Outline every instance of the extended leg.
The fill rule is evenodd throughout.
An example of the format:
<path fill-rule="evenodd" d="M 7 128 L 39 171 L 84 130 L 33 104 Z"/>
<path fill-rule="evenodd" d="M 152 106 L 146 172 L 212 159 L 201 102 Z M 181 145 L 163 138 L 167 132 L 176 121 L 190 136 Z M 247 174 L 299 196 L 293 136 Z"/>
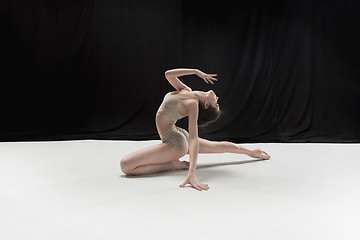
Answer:
<path fill-rule="evenodd" d="M 210 141 L 205 139 L 199 138 L 199 153 L 232 153 L 245 154 L 251 157 L 258 158 L 269 159 L 270 157 L 267 153 L 259 149 L 251 150 L 245 148 L 237 145 L 231 142 L 225 141 Z"/>
<path fill-rule="evenodd" d="M 238 146 L 235 144 L 231 142 L 225 141 L 211 141 L 201 138 L 199 138 L 199 153 L 236 153 L 249 155 L 252 151 L 242 147 Z"/>

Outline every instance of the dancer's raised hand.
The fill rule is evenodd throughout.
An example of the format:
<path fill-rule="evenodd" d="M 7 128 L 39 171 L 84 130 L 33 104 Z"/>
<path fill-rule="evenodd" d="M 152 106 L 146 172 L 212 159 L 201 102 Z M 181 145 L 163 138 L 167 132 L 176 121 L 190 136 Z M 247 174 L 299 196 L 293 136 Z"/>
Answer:
<path fill-rule="evenodd" d="M 214 84 L 213 81 L 217 81 L 219 80 L 213 77 L 217 76 L 217 74 L 207 74 L 199 70 L 197 70 L 196 73 L 196 75 L 203 79 L 208 85 L 210 81 L 211 84 Z"/>

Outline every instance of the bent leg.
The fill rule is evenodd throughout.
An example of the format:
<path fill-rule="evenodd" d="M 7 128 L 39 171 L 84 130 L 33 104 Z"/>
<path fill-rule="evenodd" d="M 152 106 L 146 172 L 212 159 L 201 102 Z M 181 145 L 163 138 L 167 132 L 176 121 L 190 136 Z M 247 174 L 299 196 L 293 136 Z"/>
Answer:
<path fill-rule="evenodd" d="M 120 162 L 121 169 L 125 174 L 130 175 L 136 175 L 147 174 L 174 169 L 174 161 L 179 161 L 179 159 L 186 154 L 185 151 L 171 146 L 165 143 L 161 143 L 157 145 L 144 148 L 131 153 L 123 158 Z"/>
<path fill-rule="evenodd" d="M 174 161 L 171 162 L 159 164 L 156 164 L 142 165 L 135 168 L 130 172 L 126 174 L 128 175 L 139 175 L 150 174 L 164 171 L 168 171 L 175 170 L 174 165 Z"/>

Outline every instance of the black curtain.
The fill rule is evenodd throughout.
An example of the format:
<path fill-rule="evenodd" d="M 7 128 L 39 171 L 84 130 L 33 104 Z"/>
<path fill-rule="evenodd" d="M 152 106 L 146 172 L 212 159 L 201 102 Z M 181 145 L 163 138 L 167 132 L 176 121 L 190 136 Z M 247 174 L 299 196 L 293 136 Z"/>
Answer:
<path fill-rule="evenodd" d="M 180 67 L 197 68 L 208 73 L 217 73 L 219 81 L 214 85 L 208 85 L 196 76 L 181 77 L 182 81 L 194 90 L 214 90 L 219 97 L 219 103 L 224 113 L 218 121 L 207 128 L 198 130 L 200 137 L 212 140 L 229 140 L 237 143 L 246 142 L 360 142 L 360 48 L 360 2 L 353 0 L 289 0 L 265 1 L 255 0 L 216 2 L 181 0 L 171 1 L 78 0 L 0 0 L 1 50 L 1 94 L 0 141 L 67 140 L 88 139 L 139 140 L 159 139 L 155 124 L 155 114 L 166 92 L 174 90 L 164 77 L 165 70 Z M 178 121 L 177 125 L 187 129 L 187 117 Z"/>

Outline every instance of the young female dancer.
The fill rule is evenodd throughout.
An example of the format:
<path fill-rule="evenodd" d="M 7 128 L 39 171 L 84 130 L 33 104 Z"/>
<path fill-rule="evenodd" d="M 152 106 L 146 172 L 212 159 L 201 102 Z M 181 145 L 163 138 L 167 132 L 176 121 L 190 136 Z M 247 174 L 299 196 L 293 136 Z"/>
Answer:
<path fill-rule="evenodd" d="M 254 158 L 269 159 L 270 155 L 259 149 L 249 150 L 230 142 L 224 141 L 211 141 L 204 139 L 198 137 L 198 127 L 203 127 L 217 120 L 221 113 L 220 107 L 217 102 L 218 98 L 212 90 L 206 92 L 200 91 L 194 91 L 179 80 L 180 76 L 195 74 L 201 78 L 208 84 L 217 81 L 216 74 L 207 74 L 197 69 L 192 69 L 180 68 L 166 71 L 165 76 L 168 81 L 177 91 L 170 92 L 165 95 L 164 99 L 157 112 L 155 120 L 158 133 L 159 133 L 162 143 L 142 149 L 136 151 L 124 157 L 120 162 L 121 170 L 128 175 L 135 175 L 148 174 L 163 171 L 179 169 L 188 169 L 188 174 L 186 180 L 179 187 L 183 187 L 187 184 L 198 190 L 209 190 L 208 184 L 199 183 L 196 177 L 196 168 L 198 153 L 234 153 L 245 154 Z M 175 125 L 176 121 L 186 116 L 188 117 L 188 123 L 189 133 L 185 130 Z M 190 163 L 186 161 L 179 161 L 185 154 L 189 154 Z"/>

